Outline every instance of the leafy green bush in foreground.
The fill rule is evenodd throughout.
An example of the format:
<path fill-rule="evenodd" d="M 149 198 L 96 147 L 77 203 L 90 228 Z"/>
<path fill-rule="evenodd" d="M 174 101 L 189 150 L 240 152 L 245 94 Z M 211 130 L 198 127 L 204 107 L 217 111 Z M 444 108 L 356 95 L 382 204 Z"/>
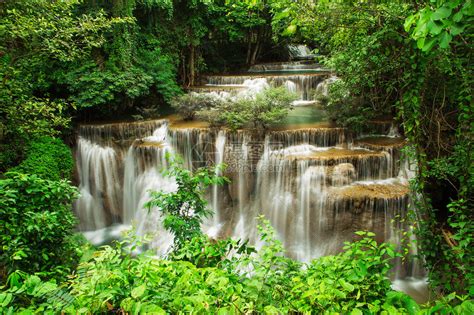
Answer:
<path fill-rule="evenodd" d="M 343 253 L 314 260 L 305 268 L 299 263 L 283 256 L 281 243 L 275 240 L 267 221 L 260 226 L 260 234 L 266 244 L 257 254 L 237 253 L 223 258 L 222 263 L 214 267 L 200 268 L 189 262 L 158 259 L 151 253 L 140 254 L 134 257 L 130 255 L 130 251 L 141 243 L 129 238 L 113 247 L 105 246 L 95 253 L 92 259 L 80 265 L 75 275 L 66 283 L 58 285 L 53 282 L 41 282 L 38 277 L 14 272 L 9 280 L 9 287 L 0 294 L 0 309 L 4 312 L 19 312 L 24 305 L 32 313 L 51 313 L 84 314 L 112 312 L 135 314 L 195 313 L 200 314 L 302 313 L 347 314 L 432 314 L 435 310 L 441 314 L 469 314 L 474 307 L 471 300 L 452 308 L 446 301 L 440 301 L 430 309 L 422 310 L 408 295 L 390 290 L 389 280 L 385 276 L 390 267 L 390 255 L 382 254 L 391 250 L 391 245 L 375 243 L 371 233 L 360 232 L 362 239 L 352 244 L 347 244 Z"/>
<path fill-rule="evenodd" d="M 79 256 L 78 244 L 72 238 L 72 231 L 77 221 L 72 212 L 72 202 L 77 196 L 77 190 L 66 181 L 51 181 L 40 178 L 36 175 L 29 175 L 17 173 L 7 173 L 5 179 L 0 180 L 0 265 L 9 273 L 19 270 L 30 273 L 39 272 L 42 277 L 65 275 L 69 273 Z"/>

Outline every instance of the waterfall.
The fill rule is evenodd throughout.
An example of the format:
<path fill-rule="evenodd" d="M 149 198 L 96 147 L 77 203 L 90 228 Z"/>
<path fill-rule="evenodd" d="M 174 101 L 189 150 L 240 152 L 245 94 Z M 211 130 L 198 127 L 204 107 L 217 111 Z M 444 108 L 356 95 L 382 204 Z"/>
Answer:
<path fill-rule="evenodd" d="M 219 185 L 213 185 L 212 206 L 214 211 L 213 222 L 214 229 L 213 236 L 217 236 L 218 230 L 219 225 L 220 227 L 220 200 L 218 192 L 219 192 Z M 216 165 L 221 165 L 224 161 L 224 153 L 226 141 L 226 131 L 220 130 L 217 135 L 215 147 L 215 158 L 214 160 Z M 221 176 L 222 174 L 220 170 L 216 169 L 215 176 Z"/>
<path fill-rule="evenodd" d="M 312 100 L 312 91 L 315 90 L 319 83 L 323 82 L 327 77 L 327 73 L 304 73 L 300 74 L 296 73 L 294 74 L 278 74 L 260 75 L 256 74 L 250 75 L 245 75 L 207 76 L 207 82 L 210 86 L 223 88 L 227 87 L 240 88 L 244 91 L 248 90 L 254 93 L 260 92 L 264 88 L 268 86 L 275 87 L 284 86 L 289 90 L 299 95 L 300 100 Z"/>
<path fill-rule="evenodd" d="M 315 55 L 311 54 L 311 52 L 309 48 L 305 45 L 288 45 L 288 49 L 291 57 L 293 59 L 311 59 L 315 57 Z"/>
<path fill-rule="evenodd" d="M 268 218 L 286 249 L 287 255 L 301 261 L 308 261 L 314 258 L 339 252 L 344 242 L 354 240 L 354 231 L 369 230 L 375 232 L 377 241 L 389 241 L 399 245 L 405 232 L 413 229 L 408 221 L 402 222 L 398 219 L 406 217 L 410 201 L 408 182 L 411 172 L 407 162 L 400 163 L 401 149 L 406 143 L 387 121 L 374 122 L 376 129 L 382 136 L 353 136 L 344 129 L 325 124 L 304 124 L 257 132 L 250 130 L 233 131 L 199 127 L 195 124 L 177 124 L 172 120 L 163 119 L 143 122 L 80 126 L 76 157 L 81 196 L 74 206 L 80 220 L 79 227 L 91 241 L 98 243 L 117 237 L 119 231 L 134 224 L 138 234 L 154 233 L 152 246 L 158 254 L 166 253 L 173 241 L 172 235 L 163 229 L 159 209 L 143 209 L 152 191 L 170 192 L 177 188 L 174 179 L 163 176 L 161 171 L 169 166 L 165 155 L 172 153 L 182 155 L 184 167 L 191 170 L 223 163 L 228 165 L 227 170 L 215 172 L 230 179 L 230 183 L 222 186 L 211 186 L 205 195 L 209 206 L 214 212 L 214 216 L 203 223 L 203 230 L 212 238 L 230 237 L 248 239 L 254 245 L 259 246 L 256 217 L 261 214 Z M 195 92 L 209 93 L 217 97 L 250 97 L 271 86 L 281 86 L 300 95 L 300 101 L 313 99 L 314 94 L 327 95 L 328 86 L 337 79 L 326 72 L 272 73 L 287 67 L 291 70 L 314 67 L 314 63 L 300 61 L 287 64 L 256 65 L 250 74 L 227 76 L 207 76 L 208 86 L 194 87 Z M 395 278 L 419 279 L 424 275 L 417 261 L 408 265 L 396 260 Z M 404 284 L 398 280 L 397 285 L 402 288 Z"/>
<path fill-rule="evenodd" d="M 77 151 L 77 163 L 80 185 L 79 184 L 80 198 L 76 201 L 80 223 L 81 230 L 90 230 L 103 228 L 112 221 L 111 214 L 118 214 L 120 189 L 118 182 L 118 169 L 116 152 L 112 148 L 107 146 L 103 147 L 93 143 L 89 140 L 79 137 Z"/>
<path fill-rule="evenodd" d="M 299 72 L 303 70 L 306 72 L 328 72 L 329 70 L 324 68 L 317 64 L 312 61 L 293 61 L 291 62 L 268 63 L 258 64 L 251 66 L 248 72 L 254 73 L 271 72 L 290 72 L 294 71 Z"/>
<path fill-rule="evenodd" d="M 395 215 L 392 211 L 404 211 L 404 206 L 396 206 L 395 200 L 402 200 L 407 193 L 406 182 L 393 175 L 400 173 L 401 165 L 395 157 L 403 141 L 385 143 L 376 139 L 364 138 L 348 147 L 344 147 L 348 138 L 343 128 L 310 128 L 287 130 L 268 131 L 265 136 L 244 130 L 233 133 L 222 130 L 191 128 L 176 129 L 162 121 L 154 128 L 140 134 L 141 138 L 134 138 L 133 132 L 124 132 L 121 139 L 114 139 L 122 145 L 113 147 L 104 139 L 102 146 L 80 136 L 77 149 L 78 170 L 82 195 L 76 204 L 76 210 L 81 220 L 81 229 L 86 230 L 102 228 L 115 222 L 130 224 L 135 220 L 141 230 L 148 220 L 142 205 L 149 199 L 149 190 L 170 190 L 174 185 L 171 179 L 162 176 L 160 170 L 167 167 L 165 156 L 167 152 L 178 153 L 183 156 L 185 166 L 189 169 L 223 163 L 230 165 L 223 175 L 231 179 L 231 183 L 223 187 L 214 186 L 209 190 L 210 205 L 215 213 L 213 220 L 206 223 L 207 229 L 214 237 L 229 235 L 244 238 L 255 236 L 255 216 L 261 213 L 265 214 L 275 226 L 279 236 L 288 248 L 289 254 L 303 260 L 334 252 L 341 247 L 343 240 L 351 239 L 353 227 L 342 234 L 338 232 L 337 220 L 349 220 L 347 226 L 372 229 L 374 223 L 354 217 L 344 219 L 348 211 L 374 212 L 378 215 Z M 136 128 L 132 123 L 129 128 Z"/>

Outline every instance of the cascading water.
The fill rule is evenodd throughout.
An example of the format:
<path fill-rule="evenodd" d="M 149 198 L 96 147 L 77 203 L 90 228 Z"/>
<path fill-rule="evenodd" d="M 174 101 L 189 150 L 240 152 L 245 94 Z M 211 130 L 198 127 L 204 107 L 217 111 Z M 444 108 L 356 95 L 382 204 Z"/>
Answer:
<path fill-rule="evenodd" d="M 247 89 L 260 91 L 260 89 L 255 89 L 254 86 L 261 86 L 263 82 L 272 87 L 284 86 L 291 89 L 299 96 L 300 100 L 312 100 L 312 92 L 317 88 L 318 84 L 324 81 L 329 74 L 323 72 L 322 73 L 280 74 L 267 74 L 237 75 L 233 76 L 229 75 L 223 76 L 208 76 L 207 79 L 209 86 L 218 87 L 230 87 Z"/>
<path fill-rule="evenodd" d="M 152 245 L 159 253 L 165 253 L 172 243 L 172 236 L 162 228 L 158 209 L 144 209 L 144 203 L 150 199 L 150 190 L 169 191 L 176 189 L 175 181 L 162 175 L 161 170 L 167 167 L 166 153 L 177 153 L 183 157 L 185 167 L 190 169 L 222 163 L 229 165 L 222 175 L 230 179 L 231 183 L 210 188 L 207 198 L 216 215 L 204 224 L 203 229 L 213 237 L 233 237 L 247 239 L 258 245 L 256 216 L 263 214 L 270 220 L 290 256 L 303 261 L 340 251 L 344 241 L 352 240 L 357 229 L 375 231 L 377 240 L 399 242 L 401 233 L 410 229 L 409 223 L 392 224 L 395 219 L 406 215 L 409 199 L 405 165 L 400 165 L 400 150 L 406 142 L 398 137 L 368 137 L 352 139 L 343 128 L 316 125 L 266 131 L 258 133 L 251 130 L 228 131 L 182 125 L 166 120 L 148 121 L 150 122 L 80 126 L 77 153 L 77 163 L 80 183 L 81 197 L 76 203 L 76 211 L 81 221 L 80 227 L 91 240 L 101 243 L 113 232 L 105 233 L 103 228 L 116 227 L 120 229 L 135 223 L 138 233 L 154 232 L 155 236 Z M 264 88 L 275 83 L 269 78 L 255 78 L 241 77 L 227 80 L 222 78 L 213 83 L 242 84 L 249 80 L 246 85 Z M 422 277 L 422 272 L 413 267 L 403 269 L 399 266 L 397 270 L 398 277 Z M 278 76 L 279 83 L 290 89 L 301 89 L 292 75 Z M 309 83 L 307 94 L 316 88 L 317 83 Z M 317 82 L 324 82 L 318 76 Z"/>

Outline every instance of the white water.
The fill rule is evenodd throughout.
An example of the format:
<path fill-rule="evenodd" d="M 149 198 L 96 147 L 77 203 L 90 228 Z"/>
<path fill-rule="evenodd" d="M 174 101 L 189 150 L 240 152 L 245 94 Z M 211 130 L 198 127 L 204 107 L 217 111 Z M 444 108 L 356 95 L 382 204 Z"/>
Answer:
<path fill-rule="evenodd" d="M 191 169 L 223 163 L 230 165 L 224 173 L 232 182 L 227 185 L 210 187 L 207 198 L 215 213 L 214 217 L 204 223 L 203 229 L 213 238 L 230 236 L 249 240 L 259 246 L 255 218 L 263 213 L 270 221 L 290 256 L 303 261 L 340 251 L 344 241 L 351 241 L 356 230 L 370 230 L 376 233 L 377 240 L 399 243 L 401 233 L 410 229 L 408 222 L 395 225 L 391 222 L 398 216 L 406 216 L 409 199 L 406 188 L 410 174 L 406 165 L 399 162 L 399 146 L 356 145 L 341 128 L 312 128 L 254 133 L 245 130 L 236 132 L 201 129 L 171 129 L 165 121 L 89 126 L 81 126 L 77 155 L 81 197 L 76 204 L 76 211 L 81 221 L 80 228 L 90 240 L 99 243 L 116 238 L 120 230 L 135 224 L 138 234 L 154 233 L 152 245 L 160 255 L 166 253 L 173 241 L 172 236 L 163 229 L 158 209 L 145 209 L 144 205 L 150 198 L 150 191 L 172 191 L 177 188 L 174 180 L 162 175 L 161 170 L 167 167 L 166 153 L 178 153 L 183 157 L 185 167 Z M 336 79 L 307 75 L 289 75 L 257 78 L 248 76 L 228 77 L 216 77 L 214 84 L 236 84 L 246 87 L 237 95 L 250 97 L 270 86 L 281 85 L 300 94 L 302 100 L 309 97 L 315 89 L 324 96 L 327 92 L 327 86 Z M 414 262 L 407 271 L 400 265 L 396 267 L 397 278 L 414 277 L 418 280 L 423 273 Z M 219 92 L 218 97 L 236 97 L 230 92 Z M 394 130 L 389 136 L 397 136 Z"/>

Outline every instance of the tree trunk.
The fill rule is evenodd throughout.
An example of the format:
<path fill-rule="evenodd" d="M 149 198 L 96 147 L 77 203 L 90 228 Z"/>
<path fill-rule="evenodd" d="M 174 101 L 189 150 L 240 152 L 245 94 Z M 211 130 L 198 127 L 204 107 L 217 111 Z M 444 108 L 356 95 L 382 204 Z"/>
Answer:
<path fill-rule="evenodd" d="M 194 45 L 191 45 L 190 48 L 189 68 L 189 74 L 188 87 L 194 85 L 195 77 L 195 50 L 196 50 Z"/>
<path fill-rule="evenodd" d="M 250 63 L 251 56 L 252 50 L 252 31 L 250 30 L 248 34 L 248 39 L 247 37 L 248 43 L 247 49 L 246 64 L 249 65 Z"/>

